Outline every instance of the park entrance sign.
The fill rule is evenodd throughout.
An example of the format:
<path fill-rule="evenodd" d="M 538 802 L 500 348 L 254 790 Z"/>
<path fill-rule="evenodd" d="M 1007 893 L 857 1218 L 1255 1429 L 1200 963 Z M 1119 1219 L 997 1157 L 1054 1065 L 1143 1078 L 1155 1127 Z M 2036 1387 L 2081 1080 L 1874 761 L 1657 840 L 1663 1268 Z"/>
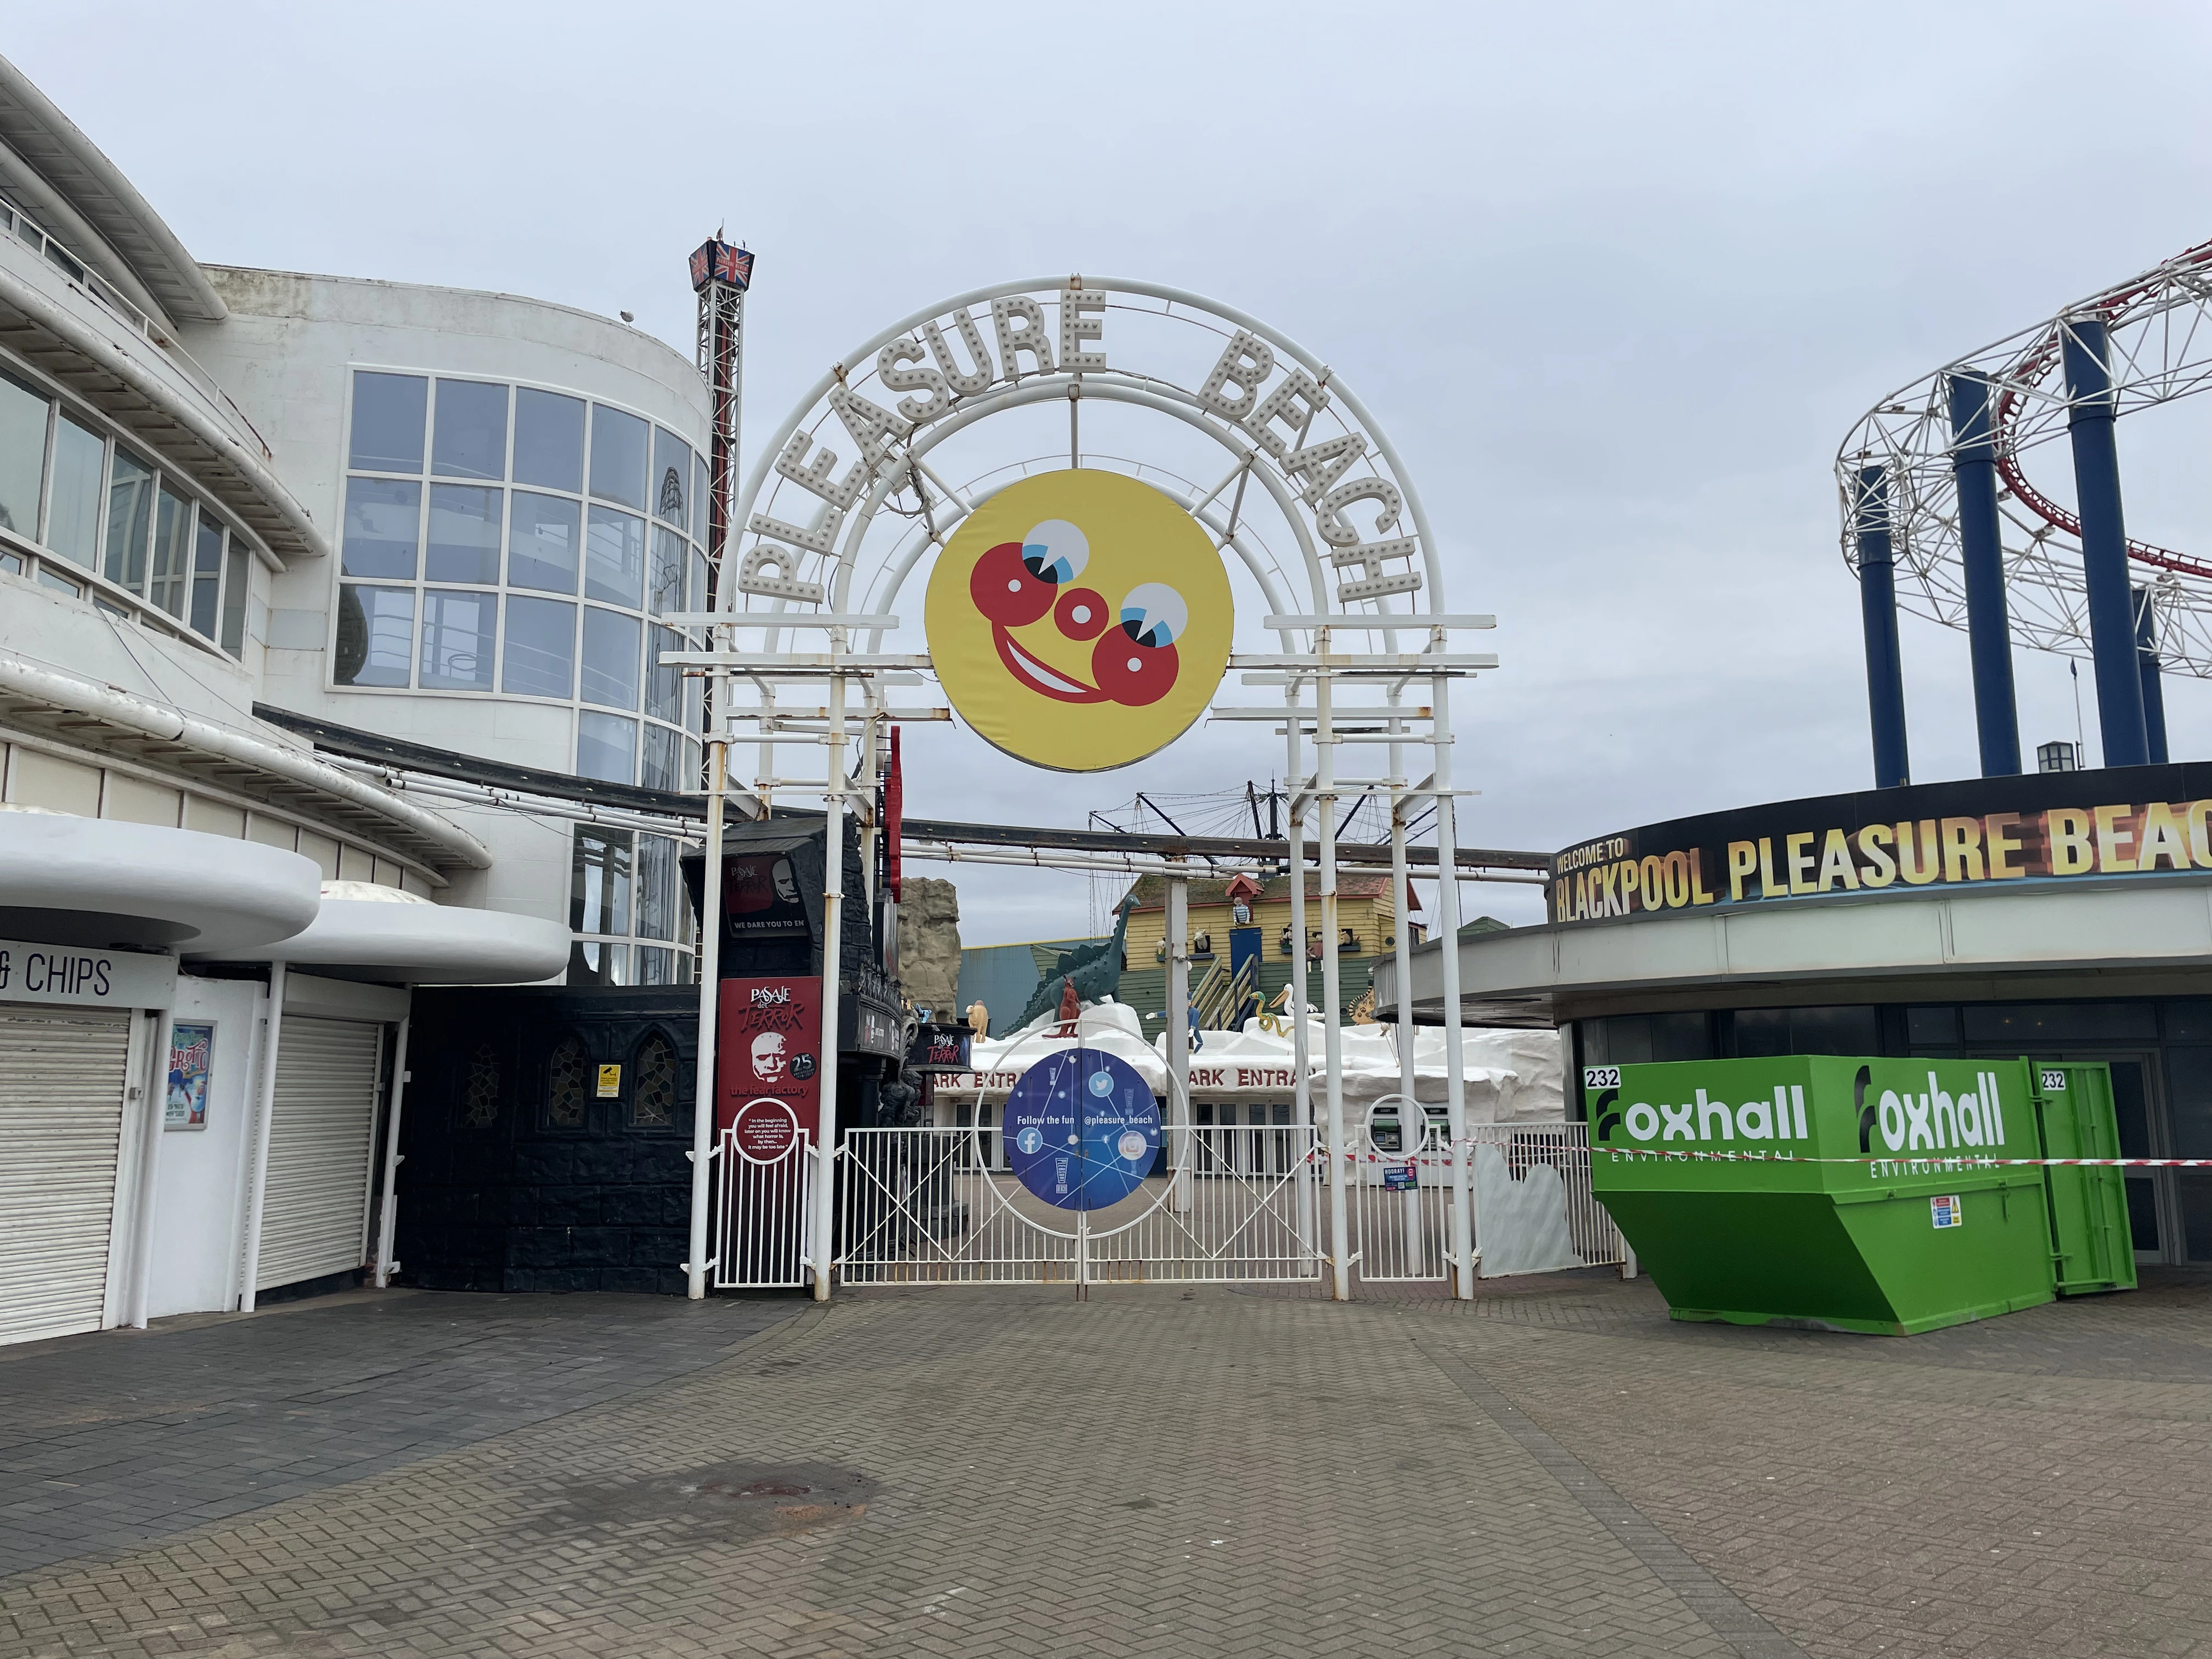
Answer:
<path fill-rule="evenodd" d="M 1140 281 L 1071 275 L 981 288 L 909 314 L 841 357 L 773 433 L 726 514 L 713 609 L 661 619 L 695 637 L 693 649 L 662 636 L 661 670 L 704 673 L 708 681 L 707 915 L 719 914 L 723 815 L 826 805 L 833 848 L 854 818 L 872 883 L 879 827 L 874 804 L 898 723 L 950 719 L 1029 765 L 1079 773 L 1129 765 L 1166 747 L 1200 719 L 1259 721 L 1285 739 L 1291 859 L 1318 865 L 1329 1223 L 1307 1259 L 1347 1296 L 1353 1252 L 1346 1208 L 1334 849 L 1340 796 L 1376 794 L 1392 803 L 1394 886 L 1404 887 L 1406 823 L 1433 800 L 1440 868 L 1455 868 L 1449 685 L 1497 660 L 1450 649 L 1449 634 L 1492 622 L 1444 611 L 1439 552 L 1419 495 L 1390 441 L 1331 366 L 1255 318 L 1182 289 Z M 805 1255 L 818 1297 L 842 1261 L 834 1218 L 848 1150 L 838 1130 L 837 976 L 823 977 L 819 1138 Z M 1188 957 L 1171 924 L 1164 1214 L 1188 1210 L 1195 1159 L 1185 1050 Z M 1471 1295 L 1473 1257 L 1461 1091 L 1449 1092 L 1454 1234 L 1446 1268 Z M 696 1155 L 691 1285 L 704 1292 L 713 1118 L 702 1110 Z M 1131 853 L 1103 867 L 1168 877 L 1173 913 L 1188 877 L 1234 874 L 1199 861 Z M 712 1083 L 718 935 L 702 939 L 701 1087 Z M 1462 1078 L 1455 952 L 1444 952 L 1447 1075 Z M 1323 1117 L 1306 1095 L 1304 986 L 1292 983 L 1298 1121 Z M 839 939 L 845 861 L 832 854 L 823 896 L 823 938 Z M 896 611 L 909 576 L 926 578 L 921 640 Z M 1097 869 L 1096 855 L 1021 848 L 1021 863 Z M 948 694 L 950 710 L 892 701 L 933 678 Z M 1256 707 L 1214 702 L 1225 674 L 1241 670 Z M 1439 931 L 1457 929 L 1457 885 L 1440 883 Z M 943 1206 L 896 1222 L 925 1233 L 951 1223 Z M 878 1166 L 890 1188 L 915 1178 L 902 1152 Z M 1364 776 L 1340 773 L 1339 753 L 1377 756 Z M 1309 927 L 1303 881 L 1292 883 L 1292 927 Z M 732 750 L 760 757 L 750 778 L 732 768 Z M 1401 975 L 1412 939 L 1400 930 Z"/>

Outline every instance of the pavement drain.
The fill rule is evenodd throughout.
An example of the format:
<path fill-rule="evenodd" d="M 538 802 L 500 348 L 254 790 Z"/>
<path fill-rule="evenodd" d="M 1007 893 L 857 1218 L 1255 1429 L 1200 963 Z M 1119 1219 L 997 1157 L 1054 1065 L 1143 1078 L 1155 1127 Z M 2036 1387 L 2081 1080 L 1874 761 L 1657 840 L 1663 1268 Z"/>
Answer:
<path fill-rule="evenodd" d="M 525 1522 L 522 1530 L 563 1532 L 645 1524 L 696 1538 L 741 1542 L 772 1536 L 788 1536 L 852 1522 L 864 1516 L 878 1483 L 860 1471 L 830 1464 L 767 1464 L 726 1461 L 618 1485 L 576 1483 L 561 1487 L 559 1505 Z"/>

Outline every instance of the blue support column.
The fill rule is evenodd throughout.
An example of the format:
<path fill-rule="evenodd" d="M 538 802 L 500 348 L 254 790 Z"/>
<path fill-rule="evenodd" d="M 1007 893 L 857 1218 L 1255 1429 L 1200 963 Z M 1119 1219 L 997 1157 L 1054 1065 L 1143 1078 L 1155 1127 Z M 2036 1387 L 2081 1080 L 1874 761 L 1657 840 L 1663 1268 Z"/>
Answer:
<path fill-rule="evenodd" d="M 1948 377 L 1954 441 L 1952 454 L 1959 501 L 1959 520 L 1982 776 L 2019 775 L 2021 763 L 1998 514 L 1996 449 L 1992 436 L 1989 382 L 1982 376 L 1964 373 Z"/>
<path fill-rule="evenodd" d="M 2148 760 L 2154 764 L 2168 764 L 2169 752 L 2160 678 L 2162 665 L 2157 653 L 2154 616 L 2151 605 L 2151 589 L 2137 586 L 2133 592 L 2135 611 L 2135 636 L 2140 684 L 2145 718 Z"/>
<path fill-rule="evenodd" d="M 1858 556 L 1868 680 L 1869 713 L 1876 787 L 1898 787 L 1910 782 L 1904 695 L 1894 591 L 1893 555 L 1884 468 L 1869 465 L 1858 470 L 1853 507 L 1853 527 Z"/>
<path fill-rule="evenodd" d="M 2129 578 L 2114 427 L 2116 409 L 2109 368 L 2107 331 L 2100 319 L 2073 319 L 2063 325 L 2063 357 L 2069 400 L 2069 436 L 2073 452 L 2092 650 L 2105 766 L 2147 764 L 2149 754 Z"/>

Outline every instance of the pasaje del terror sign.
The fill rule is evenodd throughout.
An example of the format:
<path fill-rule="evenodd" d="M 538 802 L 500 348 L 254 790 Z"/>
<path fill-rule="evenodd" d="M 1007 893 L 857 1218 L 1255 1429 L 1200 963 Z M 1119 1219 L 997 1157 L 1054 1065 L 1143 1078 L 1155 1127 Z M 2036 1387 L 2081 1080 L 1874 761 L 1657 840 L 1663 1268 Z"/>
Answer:
<path fill-rule="evenodd" d="M 1564 923 L 1612 921 L 1663 911 L 1930 889 L 2057 883 L 2091 878 L 2158 878 L 2212 869 L 2212 763 L 2190 763 L 1972 780 L 1808 799 L 1678 819 L 1586 841 L 1558 854 L 1550 860 L 1550 920 Z"/>

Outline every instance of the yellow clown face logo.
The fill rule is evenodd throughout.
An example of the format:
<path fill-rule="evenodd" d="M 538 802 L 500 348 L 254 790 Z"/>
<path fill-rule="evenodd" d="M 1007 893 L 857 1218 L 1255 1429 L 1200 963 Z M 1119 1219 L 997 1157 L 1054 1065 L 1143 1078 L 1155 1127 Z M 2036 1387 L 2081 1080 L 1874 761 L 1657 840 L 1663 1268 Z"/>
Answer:
<path fill-rule="evenodd" d="M 960 715 L 993 745 L 1036 765 L 1067 771 L 1106 770 L 1144 758 L 1175 739 L 1202 713 L 1226 668 L 1234 617 L 1227 577 L 1211 538 L 1194 518 L 1151 487 L 1119 473 L 1073 469 L 1024 479 L 999 492 L 967 519 L 939 557 L 927 592 L 926 627 L 936 671 Z"/>

